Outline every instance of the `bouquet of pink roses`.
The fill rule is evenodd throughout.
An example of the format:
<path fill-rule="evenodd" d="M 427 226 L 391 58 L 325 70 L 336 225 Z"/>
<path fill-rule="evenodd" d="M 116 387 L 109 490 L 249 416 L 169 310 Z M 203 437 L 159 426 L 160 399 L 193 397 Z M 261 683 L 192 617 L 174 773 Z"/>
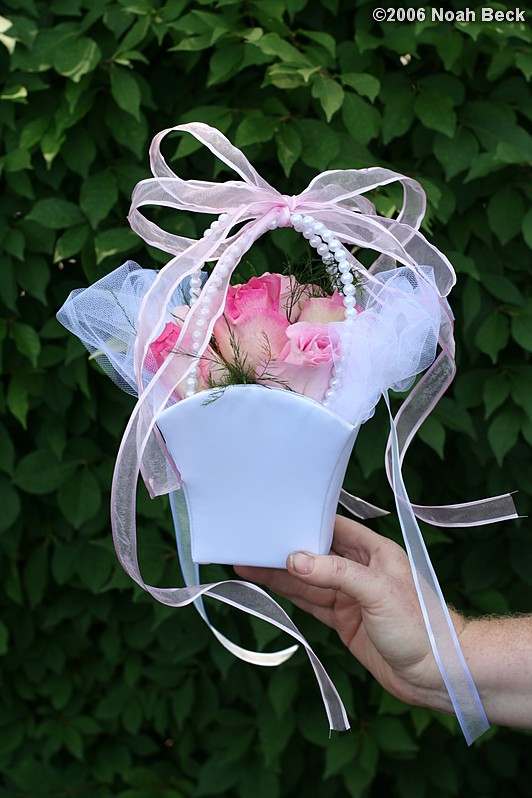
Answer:
<path fill-rule="evenodd" d="M 118 386 L 138 397 L 119 450 L 113 484 L 111 513 L 116 551 L 127 573 L 157 600 L 176 607 L 192 602 L 223 645 L 243 659 L 263 665 L 280 664 L 295 648 L 273 653 L 246 652 L 210 625 L 201 600 L 205 594 L 269 621 L 293 636 L 306 649 L 320 685 L 331 728 L 348 728 L 345 710 L 327 674 L 286 613 L 257 586 L 236 580 L 200 585 L 197 563 L 212 562 L 283 567 L 288 552 L 301 549 L 323 553 L 329 552 L 338 500 L 362 519 L 385 512 L 342 490 L 343 477 L 359 429 L 389 389 L 405 390 L 425 371 L 394 419 L 391 415 L 386 467 L 435 657 L 468 742 L 487 728 L 487 720 L 460 648 L 415 517 L 437 525 L 468 526 L 516 516 L 509 494 L 480 502 L 444 507 L 411 505 L 402 479 L 401 464 L 411 439 L 454 376 L 453 318 L 445 298 L 456 280 L 450 261 L 419 233 L 426 203 L 423 190 L 417 181 L 383 168 L 330 171 L 316 177 L 300 195 L 284 196 L 267 183 L 221 133 L 199 122 L 174 128 L 194 135 L 242 178 L 220 183 L 179 179 L 161 156 L 160 143 L 169 130 L 156 136 L 151 147 L 152 178 L 141 182 L 134 190 L 129 221 L 144 240 L 172 254 L 172 259 L 158 274 L 129 262 L 88 289 L 72 292 L 57 318 L 78 336 Z M 145 584 L 136 554 L 135 493 L 139 473 L 152 496 L 169 493 L 186 587 L 173 590 Z M 229 281 L 240 260 L 262 234 L 277 227 L 290 227 L 303 235 L 323 264 L 320 280 L 266 274 L 235 286 Z M 217 217 L 197 241 L 165 232 L 140 212 L 144 205 L 159 205 Z M 403 187 L 403 205 L 395 219 L 379 216 L 365 194 L 396 181 Z M 378 254 L 369 269 L 356 256 L 360 247 Z"/>
<path fill-rule="evenodd" d="M 179 399 L 197 390 L 233 384 L 258 384 L 283 387 L 322 402 L 329 388 L 335 361 L 339 358 L 339 339 L 331 335 L 328 323 L 343 321 L 345 312 L 343 296 L 336 291 L 330 296 L 316 285 L 299 284 L 294 277 L 268 273 L 258 277 L 253 277 L 245 284 L 229 286 L 223 315 L 215 324 L 211 342 L 199 360 L 199 381 L 192 389 L 180 383 L 174 389 Z M 166 323 L 162 332 L 150 345 L 150 352 L 158 369 L 170 354 L 176 353 L 176 345 L 190 307 L 183 305 L 172 309 L 173 320 Z M 166 376 L 172 381 L 172 371 Z"/>

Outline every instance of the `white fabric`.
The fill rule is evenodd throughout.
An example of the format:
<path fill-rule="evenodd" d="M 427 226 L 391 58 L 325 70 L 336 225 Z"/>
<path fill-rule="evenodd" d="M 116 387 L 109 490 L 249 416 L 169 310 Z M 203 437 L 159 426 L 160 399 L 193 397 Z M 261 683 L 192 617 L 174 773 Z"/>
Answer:
<path fill-rule="evenodd" d="M 200 563 L 211 562 L 284 568 L 289 553 L 295 550 L 308 550 L 322 555 L 330 550 L 339 494 L 358 428 L 345 422 L 313 400 L 285 390 L 254 385 L 238 385 L 220 391 L 205 391 L 182 401 L 160 414 L 157 423 L 181 476 L 188 509 L 193 561 Z"/>

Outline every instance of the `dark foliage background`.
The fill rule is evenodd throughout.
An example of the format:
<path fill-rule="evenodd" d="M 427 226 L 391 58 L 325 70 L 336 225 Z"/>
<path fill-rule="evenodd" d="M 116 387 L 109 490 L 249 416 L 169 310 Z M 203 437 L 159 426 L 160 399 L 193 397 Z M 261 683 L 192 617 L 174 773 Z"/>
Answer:
<path fill-rule="evenodd" d="M 165 262 L 162 254 L 144 247 L 127 228 L 126 215 L 133 184 L 148 175 L 147 147 L 155 131 L 185 121 L 202 120 L 221 128 L 281 192 L 298 193 L 319 170 L 382 164 L 418 178 L 430 199 L 424 231 L 452 259 L 459 277 L 451 302 L 457 318 L 458 378 L 413 445 L 404 471 L 412 499 L 424 503 L 462 501 L 517 488 L 519 512 L 529 515 L 532 492 L 532 289 L 529 273 L 531 239 L 531 23 L 456 24 L 431 21 L 374 23 L 372 3 L 331 0 L 4 0 L 0 28 L 1 237 L 0 614 L 0 798 L 175 798 L 221 794 L 246 798 L 299 798 L 302 794 L 432 798 L 530 795 L 529 733 L 495 728 L 468 750 L 453 719 L 408 707 L 384 694 L 324 627 L 298 613 L 296 619 L 337 683 L 350 713 L 353 732 L 331 738 L 308 662 L 301 652 L 279 670 L 262 671 L 233 660 L 211 638 L 192 608 L 172 613 L 135 589 L 118 567 L 109 537 L 108 496 L 114 457 L 132 403 L 89 363 L 84 349 L 58 325 L 53 315 L 72 288 L 88 284 L 132 256 L 148 268 Z M 448 599 L 469 614 L 532 610 L 532 539 L 527 520 L 502 526 L 450 531 L 426 530 L 432 558 Z M 148 580 L 174 585 L 180 579 L 165 501 L 152 502 L 139 490 L 143 569 Z M 382 466 L 387 420 L 381 410 L 360 435 L 347 487 L 381 504 L 392 505 Z M 176 137 L 167 152 L 181 176 L 232 178 L 190 139 Z M 219 625 L 241 642 L 271 646 L 274 632 L 227 610 L 212 608 Z M 292 231 L 277 231 L 252 255 L 257 269 L 274 268 L 302 245 Z M 169 230 L 201 233 L 206 220 L 160 215 Z M 375 198 L 381 212 L 392 214 L 397 198 L 393 192 Z M 378 528 L 397 537 L 394 517 Z"/>

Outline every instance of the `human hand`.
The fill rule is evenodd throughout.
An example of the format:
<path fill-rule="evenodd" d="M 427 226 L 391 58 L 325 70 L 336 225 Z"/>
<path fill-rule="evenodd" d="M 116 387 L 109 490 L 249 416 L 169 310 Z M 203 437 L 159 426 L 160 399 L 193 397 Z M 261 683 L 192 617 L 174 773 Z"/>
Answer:
<path fill-rule="evenodd" d="M 369 670 L 385 689 L 407 703 L 426 706 L 452 713 L 451 703 L 434 658 L 418 601 L 407 556 L 400 546 L 355 521 L 337 515 L 332 549 L 330 555 L 311 555 L 301 552 L 292 553 L 287 560 L 287 570 L 238 566 L 236 573 L 247 580 L 262 583 L 336 630 L 342 641 L 353 655 Z M 459 636 L 467 622 L 458 613 L 450 613 Z"/>

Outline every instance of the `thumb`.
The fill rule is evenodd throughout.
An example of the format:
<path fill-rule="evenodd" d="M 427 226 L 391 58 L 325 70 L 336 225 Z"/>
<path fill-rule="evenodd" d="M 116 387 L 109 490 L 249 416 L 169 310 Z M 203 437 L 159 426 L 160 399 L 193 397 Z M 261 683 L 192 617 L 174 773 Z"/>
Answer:
<path fill-rule="evenodd" d="M 354 599 L 360 604 L 367 607 L 383 604 L 390 587 L 386 575 L 377 573 L 364 565 L 334 554 L 324 555 L 316 555 L 308 552 L 298 551 L 290 554 L 287 559 L 287 570 L 300 581 L 313 586 L 337 590 Z"/>

